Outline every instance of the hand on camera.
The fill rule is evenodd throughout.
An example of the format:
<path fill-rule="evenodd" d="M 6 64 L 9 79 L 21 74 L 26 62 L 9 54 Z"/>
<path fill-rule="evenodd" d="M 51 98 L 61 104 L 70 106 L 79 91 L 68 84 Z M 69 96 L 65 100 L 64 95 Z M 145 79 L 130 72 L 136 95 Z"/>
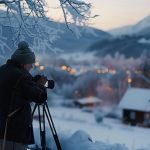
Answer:
<path fill-rule="evenodd" d="M 46 76 L 42 75 L 37 81 L 36 83 L 40 85 L 45 85 L 48 80 Z"/>

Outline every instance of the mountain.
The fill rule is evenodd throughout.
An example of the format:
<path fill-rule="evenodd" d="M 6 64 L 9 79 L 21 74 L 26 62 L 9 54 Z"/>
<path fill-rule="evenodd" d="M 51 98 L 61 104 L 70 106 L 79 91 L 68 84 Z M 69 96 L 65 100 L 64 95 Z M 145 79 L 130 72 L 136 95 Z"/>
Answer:
<path fill-rule="evenodd" d="M 117 53 L 123 54 L 124 56 L 128 58 L 131 57 L 135 57 L 135 58 L 139 57 L 142 53 L 146 51 L 149 52 L 150 50 L 150 16 L 147 16 L 136 24 L 131 26 L 127 26 L 120 28 L 112 30 L 108 33 L 112 33 L 110 34 L 114 35 L 113 38 L 109 39 L 105 39 L 94 43 L 89 47 L 88 51 L 93 52 L 94 52 L 96 56 L 98 56 L 102 57 L 107 55 L 108 54 L 113 56 Z"/>
<path fill-rule="evenodd" d="M 109 31 L 108 32 L 113 35 L 116 36 L 126 35 L 130 35 L 137 34 L 143 30 L 150 27 L 150 15 L 141 20 L 137 23 L 136 24 L 122 27 L 113 29 Z"/>
<path fill-rule="evenodd" d="M 116 37 L 119 36 L 126 35 L 130 35 L 132 32 L 132 26 L 131 25 L 127 25 L 127 26 L 120 27 L 109 30 L 108 33 L 109 33 L 114 36 Z"/>
<path fill-rule="evenodd" d="M 60 29 L 63 30 L 63 33 L 59 34 L 60 38 L 59 38 L 52 43 L 53 47 L 56 47 L 60 49 L 64 52 L 70 53 L 75 52 L 86 51 L 90 45 L 94 42 L 99 40 L 100 41 L 102 40 L 111 38 L 111 35 L 101 30 L 96 29 L 89 27 L 88 26 L 86 31 L 83 27 L 78 27 L 78 30 L 80 30 L 81 34 L 79 38 L 76 37 L 75 33 L 73 33 L 67 28 L 65 24 L 61 23 L 59 23 Z M 16 48 L 13 43 L 12 38 L 13 34 L 12 34 L 11 30 L 15 30 L 9 27 L 2 27 L 2 36 L 7 40 L 3 40 L 5 41 L 5 55 L 9 55 L 11 51 L 12 50 L 16 49 Z M 26 40 L 32 45 L 34 38 L 30 37 L 27 34 L 26 36 Z M 49 49 L 47 49 L 46 53 L 54 53 Z M 3 55 L 4 52 L 2 51 L 0 51 L 0 55 Z M 88 32 L 91 31 L 93 32 Z M 57 22 L 56 24 L 58 24 Z"/>
<path fill-rule="evenodd" d="M 148 27 L 147 27 L 143 29 L 139 32 L 135 35 L 138 35 L 144 37 L 142 38 L 150 39 L 150 26 Z"/>
<path fill-rule="evenodd" d="M 78 39 L 76 36 L 76 35 L 68 30 L 65 24 L 61 23 L 60 22 L 61 28 L 64 32 L 64 33 L 60 35 L 60 38 L 56 41 L 54 43 L 55 46 L 59 48 L 64 50 L 64 52 L 75 52 L 86 51 L 89 46 L 94 42 L 99 41 L 97 40 L 101 41 L 102 40 L 111 38 L 111 35 L 108 33 L 101 30 L 89 27 L 84 28 L 79 26 L 78 29 L 80 32 L 81 30 L 81 35 Z"/>
<path fill-rule="evenodd" d="M 108 55 L 108 54 L 112 56 L 113 56 L 117 53 L 122 54 L 127 58 L 133 57 L 136 58 L 140 56 L 141 56 L 142 53 L 146 51 L 149 52 L 150 50 L 150 42 L 148 39 L 147 41 L 141 37 L 137 36 L 121 36 L 123 37 L 119 37 L 110 39 L 106 39 L 102 41 L 99 41 L 93 44 L 89 47 L 88 51 L 93 52 L 94 52 L 96 56 L 102 57 Z"/>
<path fill-rule="evenodd" d="M 55 47 L 62 50 L 63 51 L 68 53 L 84 51 L 94 42 L 99 40 L 100 41 L 104 39 L 111 38 L 111 35 L 108 33 L 101 30 L 96 29 L 91 27 L 85 27 L 69 25 L 72 27 L 72 32 L 68 29 L 65 23 L 62 23 L 49 21 L 48 23 L 48 27 L 53 28 L 53 30 L 57 30 L 58 28 L 63 32 L 59 33 L 58 34 L 59 38 L 56 37 L 56 40 L 55 37 L 52 43 L 52 47 Z M 4 56 L 2 55 L 8 56 L 16 49 L 16 45 L 14 46 L 12 39 L 12 38 L 14 35 L 13 31 L 11 30 L 16 31 L 15 27 L 10 27 L 8 26 L 9 22 L 7 20 L 9 19 L 5 19 L 1 17 L 0 18 L 0 56 Z M 37 41 L 36 37 L 31 37 L 27 32 L 23 32 L 25 37 L 25 40 L 28 41 L 31 46 L 32 46 L 33 42 L 36 38 Z M 46 50 L 46 54 L 48 54 L 52 52 L 52 50 L 47 46 L 45 52 Z M 35 32 L 36 34 L 36 30 L 33 28 L 35 27 L 30 27 L 30 30 Z M 77 31 L 78 35 L 78 38 L 76 35 L 74 31 Z M 43 41 L 42 46 L 44 43 L 44 39 L 42 39 Z M 47 38 L 45 34 L 45 39 Z M 32 18 L 29 19 L 33 20 Z M 14 24 L 16 25 L 15 21 Z M 43 26 L 45 25 L 44 23 Z M 1 10 L 0 12 L 1 14 Z"/>

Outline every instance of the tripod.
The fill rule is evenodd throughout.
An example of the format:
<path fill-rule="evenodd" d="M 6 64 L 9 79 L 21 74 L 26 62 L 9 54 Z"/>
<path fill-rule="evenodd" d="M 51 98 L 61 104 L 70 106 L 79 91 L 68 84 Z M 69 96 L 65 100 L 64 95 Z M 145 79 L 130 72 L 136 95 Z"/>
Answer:
<path fill-rule="evenodd" d="M 45 129 L 45 123 L 46 117 L 49 124 L 50 128 L 52 132 L 53 137 L 58 150 L 62 150 L 58 137 L 53 121 L 51 116 L 47 102 L 42 103 L 44 104 L 35 104 L 32 114 L 32 116 L 33 116 L 36 109 L 37 107 L 38 109 L 38 114 L 39 122 L 40 132 L 41 144 L 42 150 L 47 150 L 46 145 Z"/>

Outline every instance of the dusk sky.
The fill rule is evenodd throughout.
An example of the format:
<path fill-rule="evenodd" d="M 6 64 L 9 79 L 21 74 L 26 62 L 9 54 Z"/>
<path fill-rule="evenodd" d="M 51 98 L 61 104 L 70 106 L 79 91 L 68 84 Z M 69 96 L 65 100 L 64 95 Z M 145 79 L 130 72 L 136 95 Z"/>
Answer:
<path fill-rule="evenodd" d="M 91 19 L 91 26 L 95 27 L 100 29 L 107 30 L 118 27 L 126 25 L 133 24 L 137 22 L 147 16 L 150 15 L 150 0 L 88 0 L 89 2 L 93 4 L 92 15 L 96 14 L 100 15 L 100 16 L 94 19 Z M 57 9 L 50 9 L 50 11 L 49 13 L 51 17 L 57 19 L 55 20 L 60 20 L 62 21 L 63 16 L 61 11 Z M 59 5 L 58 2 L 60 0 L 54 0 L 50 2 L 50 7 L 55 7 Z"/>

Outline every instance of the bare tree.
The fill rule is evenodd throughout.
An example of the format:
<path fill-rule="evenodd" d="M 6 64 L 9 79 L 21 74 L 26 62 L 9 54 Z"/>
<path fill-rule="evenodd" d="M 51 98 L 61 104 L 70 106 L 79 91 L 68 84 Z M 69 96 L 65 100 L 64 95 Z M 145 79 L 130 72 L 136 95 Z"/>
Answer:
<path fill-rule="evenodd" d="M 56 25 L 52 26 L 49 26 L 54 23 L 53 20 L 47 17 L 47 12 L 48 10 L 46 0 L 0 0 L 0 6 L 4 11 L 0 13 L 0 18 L 2 23 L 0 23 L 0 27 L 10 27 L 13 34 L 14 35 L 12 39 L 15 43 L 19 41 L 20 40 L 25 39 L 27 35 L 28 36 L 32 38 L 34 38 L 33 45 L 35 45 L 37 50 L 38 49 L 50 49 L 55 51 L 56 52 L 60 50 L 52 47 L 52 43 L 57 39 L 59 38 L 59 34 L 63 32 L 58 25 L 57 31 L 56 29 Z M 90 18 L 97 17 L 95 16 L 91 17 L 90 8 L 91 10 L 91 4 L 80 0 L 58 0 L 60 4 L 60 8 L 62 9 L 62 13 L 64 14 L 64 19 L 68 28 L 72 31 L 74 27 L 70 28 L 70 24 L 79 25 L 85 25 L 85 22 Z"/>

